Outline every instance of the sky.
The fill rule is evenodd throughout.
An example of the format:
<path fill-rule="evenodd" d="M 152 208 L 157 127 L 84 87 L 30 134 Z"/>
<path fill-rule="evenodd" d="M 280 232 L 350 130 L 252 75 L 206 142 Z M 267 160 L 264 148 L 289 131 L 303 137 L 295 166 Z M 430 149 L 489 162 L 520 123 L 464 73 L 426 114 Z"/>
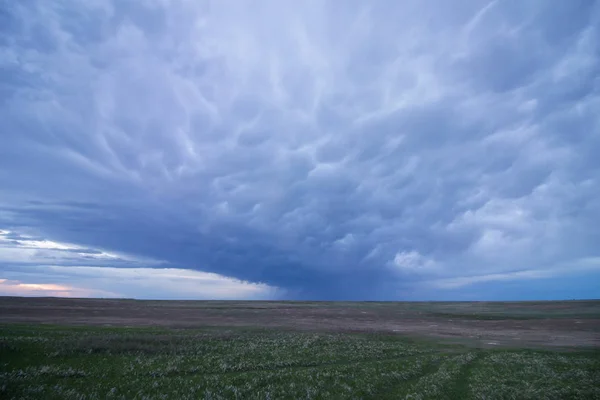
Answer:
<path fill-rule="evenodd" d="M 449 300 L 516 300 L 600 298 L 600 71 L 600 2 L 590 0 L 320 1 L 172 0 L 0 1 L 0 295 L 182 299 Z"/>

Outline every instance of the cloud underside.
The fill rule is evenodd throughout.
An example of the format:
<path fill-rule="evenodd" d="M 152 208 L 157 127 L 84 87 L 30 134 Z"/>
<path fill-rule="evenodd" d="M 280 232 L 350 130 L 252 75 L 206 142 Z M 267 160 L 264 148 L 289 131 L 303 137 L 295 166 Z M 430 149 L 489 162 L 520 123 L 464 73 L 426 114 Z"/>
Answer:
<path fill-rule="evenodd" d="M 37 296 L 72 297 L 132 298 L 145 299 L 225 299 L 258 300 L 279 298 L 284 295 L 281 291 L 268 285 L 246 282 L 212 273 L 172 268 L 119 268 L 103 266 L 64 266 L 42 265 L 16 271 L 4 271 L 5 279 L 0 279 L 0 295 Z"/>
<path fill-rule="evenodd" d="M 70 244 L 57 242 L 21 235 L 7 231 L 0 231 L 0 262 L 2 262 L 2 279 L 0 279 L 0 295 L 74 297 L 133 298 L 172 299 L 246 299 L 250 300 L 280 298 L 285 295 L 283 290 L 266 284 L 249 282 L 213 273 L 187 269 L 175 268 L 160 260 L 145 259 L 125 254 L 117 254 Z"/>
<path fill-rule="evenodd" d="M 7 275 L 34 267 L 37 271 L 84 266 L 119 276 L 136 268 L 151 277 L 166 269 L 217 276 L 262 289 L 248 297 L 285 295 L 297 298 L 400 298 L 408 290 L 473 288 L 481 284 L 564 276 L 596 273 L 600 234 L 600 116 L 600 7 L 596 1 L 460 1 L 425 5 L 421 1 L 348 3 L 343 8 L 333 1 L 285 3 L 265 1 L 243 3 L 160 0 L 147 2 L 96 0 L 75 5 L 60 1 L 11 2 L 0 16 L 0 116 L 2 120 L 0 166 L 0 273 L 5 285 L 44 284 Z M 109 285 L 82 288 L 122 293 Z M 140 297 L 147 292 L 126 289 Z"/>

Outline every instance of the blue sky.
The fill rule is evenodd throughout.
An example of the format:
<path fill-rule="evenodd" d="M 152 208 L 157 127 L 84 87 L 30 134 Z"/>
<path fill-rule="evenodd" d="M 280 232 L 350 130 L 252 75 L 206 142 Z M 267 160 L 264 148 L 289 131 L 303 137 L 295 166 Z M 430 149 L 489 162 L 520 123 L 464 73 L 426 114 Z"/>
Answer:
<path fill-rule="evenodd" d="M 402 1 L 252 1 L 114 0 L 60 1 L 29 0 L 2 2 L 0 12 L 0 294 L 156 298 L 225 299 L 509 300 L 600 297 L 600 227 L 600 3 L 592 0 Z"/>

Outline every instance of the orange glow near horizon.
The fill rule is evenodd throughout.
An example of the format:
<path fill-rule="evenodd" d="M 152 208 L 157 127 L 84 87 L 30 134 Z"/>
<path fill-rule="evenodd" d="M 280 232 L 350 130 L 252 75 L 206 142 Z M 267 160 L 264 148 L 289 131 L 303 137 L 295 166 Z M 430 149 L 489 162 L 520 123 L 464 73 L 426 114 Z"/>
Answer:
<path fill-rule="evenodd" d="M 79 288 L 62 284 L 50 283 L 24 283 L 17 281 L 12 281 L 5 279 L 0 279 L 0 294 L 3 295 L 26 296 L 38 296 L 61 297 L 92 297 L 96 294 L 95 291 L 83 288 Z"/>
<path fill-rule="evenodd" d="M 16 285 L 16 286 L 20 288 L 31 290 L 48 291 L 69 291 L 73 290 L 73 288 L 68 286 L 53 284 L 32 284 L 20 283 Z"/>

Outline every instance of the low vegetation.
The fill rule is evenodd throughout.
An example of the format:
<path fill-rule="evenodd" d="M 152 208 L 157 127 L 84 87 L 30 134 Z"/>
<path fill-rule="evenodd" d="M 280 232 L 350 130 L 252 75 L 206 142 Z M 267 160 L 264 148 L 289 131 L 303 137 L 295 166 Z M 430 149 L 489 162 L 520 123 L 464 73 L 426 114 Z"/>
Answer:
<path fill-rule="evenodd" d="M 344 399 L 594 399 L 600 399 L 600 356 L 595 350 L 548 351 L 525 349 L 488 349 L 411 340 L 399 335 L 307 332 L 224 328 L 200 329 L 174 329 L 79 327 L 8 324 L 0 327 L 0 398 L 5 399 Z"/>

